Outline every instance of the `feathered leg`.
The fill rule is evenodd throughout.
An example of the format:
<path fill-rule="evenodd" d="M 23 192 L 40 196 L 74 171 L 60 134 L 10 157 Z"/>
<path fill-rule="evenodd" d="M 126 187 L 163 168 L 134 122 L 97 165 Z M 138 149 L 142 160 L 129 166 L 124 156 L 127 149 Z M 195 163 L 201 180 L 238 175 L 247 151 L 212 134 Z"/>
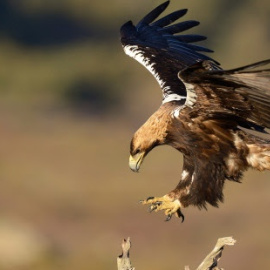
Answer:
<path fill-rule="evenodd" d="M 270 144 L 260 144 L 257 143 L 253 144 L 248 144 L 247 146 L 249 150 L 249 154 L 247 155 L 246 159 L 250 167 L 251 167 L 260 171 L 266 170 L 270 170 Z"/>
<path fill-rule="evenodd" d="M 167 194 L 161 197 L 150 197 L 145 200 L 139 201 L 143 204 L 150 204 L 149 210 L 150 212 L 155 211 L 155 212 L 160 211 L 164 211 L 166 216 L 167 216 L 166 221 L 170 220 L 173 214 L 182 219 L 182 223 L 184 220 L 184 216 L 181 209 L 185 207 L 180 201 L 180 198 L 187 193 L 191 185 L 193 180 L 194 166 L 190 159 L 188 157 L 184 157 L 183 169 L 180 181 L 176 188 Z"/>

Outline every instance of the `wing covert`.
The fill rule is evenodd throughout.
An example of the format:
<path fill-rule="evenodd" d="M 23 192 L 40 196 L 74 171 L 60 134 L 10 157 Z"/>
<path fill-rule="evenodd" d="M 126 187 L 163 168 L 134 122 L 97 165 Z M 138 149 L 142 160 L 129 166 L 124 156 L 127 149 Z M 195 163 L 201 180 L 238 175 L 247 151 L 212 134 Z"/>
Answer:
<path fill-rule="evenodd" d="M 194 97 L 192 98 L 187 98 L 185 105 L 197 110 L 206 115 L 213 116 L 220 119 L 226 117 L 230 118 L 238 122 L 240 126 L 258 131 L 263 132 L 265 128 L 270 128 L 270 67 L 270 59 L 246 66 L 230 70 L 220 70 L 212 61 L 203 61 L 187 68 L 179 72 L 179 78 L 183 81 L 186 86 L 187 92 L 187 97 Z M 267 64 L 269 68 L 261 68 Z"/>

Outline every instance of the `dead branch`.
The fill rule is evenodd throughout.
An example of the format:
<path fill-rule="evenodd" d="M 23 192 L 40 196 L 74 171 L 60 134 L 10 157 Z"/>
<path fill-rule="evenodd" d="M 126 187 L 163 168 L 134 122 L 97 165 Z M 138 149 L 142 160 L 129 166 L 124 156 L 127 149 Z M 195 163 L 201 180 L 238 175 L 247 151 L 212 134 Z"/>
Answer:
<path fill-rule="evenodd" d="M 227 237 L 223 238 L 219 238 L 214 248 L 206 257 L 196 270 L 221 270 L 223 269 L 216 267 L 218 266 L 218 262 L 222 256 L 222 252 L 225 246 L 230 246 L 235 244 L 236 240 L 235 240 L 231 237 Z M 118 270 L 134 270 L 136 269 L 131 266 L 131 264 L 129 256 L 129 252 L 131 245 L 130 238 L 127 238 L 127 240 L 124 239 L 122 242 L 122 254 L 117 258 L 117 262 Z M 190 270 L 189 266 L 185 266 L 185 270 Z"/>
<path fill-rule="evenodd" d="M 223 238 L 219 238 L 214 248 L 206 257 L 197 269 L 198 270 L 222 270 L 222 269 L 217 267 L 219 259 L 221 258 L 222 254 L 222 252 L 225 246 L 230 246 L 235 244 L 237 242 L 231 237 L 227 237 Z"/>
<path fill-rule="evenodd" d="M 129 252 L 131 245 L 130 239 L 128 236 L 127 241 L 125 238 L 122 242 L 122 254 L 118 256 L 117 261 L 118 270 L 134 270 L 136 269 L 132 267 L 131 264 L 129 256 Z"/>

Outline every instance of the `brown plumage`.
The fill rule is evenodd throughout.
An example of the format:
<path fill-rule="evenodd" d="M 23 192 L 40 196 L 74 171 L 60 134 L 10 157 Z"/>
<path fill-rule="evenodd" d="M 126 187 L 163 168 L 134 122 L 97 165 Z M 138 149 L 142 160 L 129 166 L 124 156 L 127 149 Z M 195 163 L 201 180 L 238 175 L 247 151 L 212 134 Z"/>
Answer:
<path fill-rule="evenodd" d="M 142 42 L 141 37 L 134 43 L 134 32 L 130 42 L 125 32 L 122 41 L 125 51 L 145 66 L 157 79 L 163 91 L 163 102 L 159 109 L 137 130 L 132 139 L 130 147 L 130 166 L 133 171 L 138 171 L 146 155 L 155 147 L 159 145 L 170 145 L 182 153 L 184 157 L 182 174 L 177 187 L 162 197 L 150 197 L 141 203 L 150 205 L 150 209 L 155 211 L 164 210 L 168 221 L 174 212 L 178 217 L 184 217 L 180 209 L 193 205 L 205 209 L 208 203 L 216 207 L 223 198 L 223 188 L 225 180 L 229 180 L 239 182 L 243 172 L 250 168 L 260 170 L 270 170 L 270 140 L 264 139 L 251 133 L 254 129 L 258 133 L 266 133 L 265 128 L 270 128 L 270 69 L 263 67 L 270 64 L 270 60 L 260 62 L 233 70 L 222 70 L 215 61 L 205 58 L 194 50 L 192 56 L 185 52 L 186 61 L 180 63 L 176 56 L 172 58 L 172 51 L 170 45 L 163 50 L 164 58 L 162 62 L 163 69 L 167 72 L 163 73 L 158 59 L 153 60 L 148 54 L 151 47 L 156 45 L 150 43 L 145 47 L 147 39 Z M 150 24 L 167 2 L 146 16 L 146 29 L 158 25 L 162 25 L 163 19 Z M 175 76 L 179 79 L 178 91 L 174 90 L 176 86 L 175 77 L 171 85 L 169 75 L 167 65 L 172 65 L 169 70 L 173 73 L 176 67 L 183 66 Z M 140 34 L 140 26 L 136 30 L 136 34 Z M 193 60 L 194 54 L 198 59 Z M 168 41 L 168 35 L 164 39 Z M 130 51 L 131 42 L 133 47 Z M 134 44 L 138 44 L 136 49 Z"/>

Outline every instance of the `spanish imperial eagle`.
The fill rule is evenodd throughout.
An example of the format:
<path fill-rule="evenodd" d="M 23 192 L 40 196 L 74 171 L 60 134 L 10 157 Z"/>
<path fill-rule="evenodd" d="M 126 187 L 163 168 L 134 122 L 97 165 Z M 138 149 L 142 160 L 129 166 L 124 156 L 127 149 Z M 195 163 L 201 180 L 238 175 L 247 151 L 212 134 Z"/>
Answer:
<path fill-rule="evenodd" d="M 262 133 L 266 133 L 266 128 L 270 128 L 270 69 L 263 68 L 270 63 L 270 59 L 235 69 L 229 70 L 223 70 L 217 62 L 202 53 L 213 51 L 192 43 L 206 39 L 200 35 L 182 34 L 182 32 L 198 25 L 199 22 L 191 20 L 171 24 L 187 13 L 186 9 L 176 11 L 160 19 L 156 18 L 170 5 L 168 1 L 157 7 L 143 18 L 135 27 L 130 20 L 121 27 L 121 42 L 125 53 L 135 59 L 149 70 L 157 80 L 162 91 L 163 99 L 160 107 L 135 133 L 131 141 L 129 165 L 133 171 L 137 172 L 147 154 L 155 147 L 161 145 L 169 145 L 180 151 L 184 157 L 182 174 L 179 183 L 172 191 L 161 197 L 150 197 L 140 202 L 150 205 L 150 211 L 164 210 L 167 216 L 166 220 L 170 220 L 173 214 L 184 219 L 181 209 L 193 205 L 202 208 L 206 208 L 207 204 L 217 207 L 219 202 L 223 202 L 223 188 L 225 180 L 229 180 L 239 182 L 243 172 L 250 168 L 260 170 L 270 170 L 270 140 L 264 139 L 260 136 L 252 134 L 252 130 Z"/>

